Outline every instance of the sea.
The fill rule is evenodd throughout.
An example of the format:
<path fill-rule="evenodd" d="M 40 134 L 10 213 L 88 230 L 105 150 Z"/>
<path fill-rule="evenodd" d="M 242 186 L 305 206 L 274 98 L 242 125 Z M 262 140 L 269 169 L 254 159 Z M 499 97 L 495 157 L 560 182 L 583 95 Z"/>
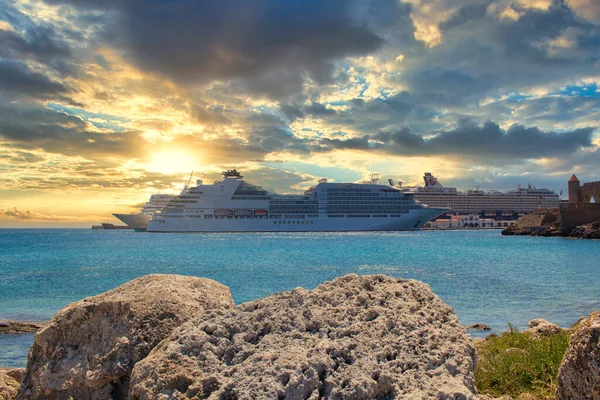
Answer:
<path fill-rule="evenodd" d="M 502 236 L 499 230 L 466 230 L 444 231 L 332 233 L 233 233 L 165 234 L 141 233 L 122 230 L 60 229 L 0 229 L 0 318 L 29 321 L 47 321 L 60 309 L 71 302 L 106 291 L 137 277 L 152 273 L 177 274 L 210 278 L 228 286 L 237 304 L 298 287 L 311 289 L 323 282 L 348 274 L 380 274 L 420 280 L 431 286 L 434 292 L 454 308 L 462 324 L 482 323 L 491 326 L 494 333 L 506 330 L 509 323 L 522 330 L 532 318 L 543 318 L 567 327 L 592 311 L 600 309 L 600 241 L 558 238 Z M 0 367 L 23 367 L 33 338 L 32 334 L 0 335 Z"/>

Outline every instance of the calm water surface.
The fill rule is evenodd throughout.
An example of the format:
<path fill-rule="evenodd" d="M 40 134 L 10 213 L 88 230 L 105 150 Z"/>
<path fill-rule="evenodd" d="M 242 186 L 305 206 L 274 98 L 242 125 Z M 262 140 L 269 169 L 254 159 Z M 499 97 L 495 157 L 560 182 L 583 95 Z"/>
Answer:
<path fill-rule="evenodd" d="M 379 273 L 424 281 L 445 301 L 453 306 L 463 324 L 483 323 L 503 331 L 509 321 L 522 329 L 531 318 L 541 317 L 566 326 L 595 309 L 600 309 L 600 241 L 526 237 L 503 237 L 498 230 L 453 231 L 329 233 L 169 234 L 153 234 L 122 231 L 0 229 L 0 319 L 47 320 L 59 309 L 70 302 L 108 290 L 136 277 L 151 273 L 173 273 L 211 278 L 229 286 L 235 301 L 239 303 L 298 287 L 313 288 L 320 283 L 348 273 L 367 274 Z M 0 366 L 22 366 L 32 339 L 31 335 L 0 335 Z"/>

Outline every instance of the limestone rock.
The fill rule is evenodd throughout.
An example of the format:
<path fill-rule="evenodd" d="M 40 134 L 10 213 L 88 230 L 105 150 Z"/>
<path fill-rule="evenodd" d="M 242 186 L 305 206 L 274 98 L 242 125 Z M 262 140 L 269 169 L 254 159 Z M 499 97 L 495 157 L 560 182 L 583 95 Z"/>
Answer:
<path fill-rule="evenodd" d="M 570 339 L 569 346 L 560 366 L 558 378 L 557 400 L 600 400 L 600 312 L 594 312 L 587 319 L 583 320 L 578 324 L 574 333 Z"/>
<path fill-rule="evenodd" d="M 136 364 L 131 377 L 129 399 L 316 399 L 320 398 L 339 399 L 475 399 L 474 374 L 475 351 L 470 339 L 451 308 L 437 297 L 428 285 L 412 280 L 395 279 L 382 275 L 362 276 L 348 275 L 320 285 L 312 291 L 299 288 L 240 305 L 226 312 L 206 312 L 199 318 L 188 321 L 152 351 L 147 358 Z"/>
<path fill-rule="evenodd" d="M 560 214 L 558 209 L 545 209 L 543 210 L 535 210 L 533 213 L 522 216 L 511 226 L 501 231 L 502 235 L 518 235 L 541 236 L 561 236 L 560 225 Z"/>
<path fill-rule="evenodd" d="M 587 239 L 600 239 L 600 220 L 592 223 L 578 226 L 573 229 L 569 234 L 569 237 Z"/>
<path fill-rule="evenodd" d="M 16 398 L 17 392 L 19 388 L 19 382 L 12 377 L 7 374 L 5 370 L 0 370 L 0 400 L 12 400 Z"/>
<path fill-rule="evenodd" d="M 523 331 L 523 333 L 528 333 L 536 335 L 540 335 L 542 336 L 560 333 L 562 329 L 557 325 L 546 320 L 541 318 L 531 320 L 528 324 L 528 328 Z"/>
<path fill-rule="evenodd" d="M 47 325 L 35 335 L 34 343 L 29 353 L 27 370 L 18 398 L 23 399 L 96 399 L 123 398 L 127 392 L 130 373 L 135 363 L 148 355 L 152 348 L 171 333 L 174 328 L 207 309 L 220 309 L 232 307 L 233 301 L 228 288 L 212 280 L 178 275 L 149 275 L 131 281 L 113 290 L 69 304 L 57 313 Z"/>

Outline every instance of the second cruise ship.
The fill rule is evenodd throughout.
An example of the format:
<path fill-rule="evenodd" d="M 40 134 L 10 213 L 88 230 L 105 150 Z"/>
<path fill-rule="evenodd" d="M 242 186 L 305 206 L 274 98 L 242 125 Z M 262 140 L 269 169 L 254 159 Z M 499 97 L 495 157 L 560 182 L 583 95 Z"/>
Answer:
<path fill-rule="evenodd" d="M 430 207 L 414 199 L 413 194 L 391 186 L 378 184 L 376 179 L 366 183 L 329 183 L 324 179 L 301 195 L 278 195 L 244 181 L 242 175 L 234 169 L 223 172 L 223 179 L 212 184 L 205 184 L 199 179 L 195 187 L 191 187 L 170 201 L 164 209 L 155 213 L 147 226 L 147 232 L 294 232 L 317 231 L 382 231 L 419 230 L 424 224 L 449 210 L 445 208 Z"/>
<path fill-rule="evenodd" d="M 166 194 L 152 194 L 148 202 L 145 203 L 140 212 L 123 214 L 124 213 L 116 213 L 112 215 L 126 224 L 129 229 L 133 229 L 140 232 L 146 231 L 147 225 L 154 213 L 162 209 L 172 200 L 176 197 L 176 195 Z"/>
<path fill-rule="evenodd" d="M 560 199 L 558 194 L 548 189 L 539 189 L 531 186 L 523 187 L 518 185 L 516 189 L 504 192 L 493 190 L 484 192 L 477 187 L 473 190 L 459 191 L 453 187 L 444 187 L 431 173 L 426 172 L 423 177 L 425 186 L 413 189 L 414 193 L 414 198 L 433 207 L 445 207 L 450 208 L 453 214 L 471 214 L 500 219 L 515 219 L 524 214 L 530 213 L 537 209 L 558 208 Z"/>

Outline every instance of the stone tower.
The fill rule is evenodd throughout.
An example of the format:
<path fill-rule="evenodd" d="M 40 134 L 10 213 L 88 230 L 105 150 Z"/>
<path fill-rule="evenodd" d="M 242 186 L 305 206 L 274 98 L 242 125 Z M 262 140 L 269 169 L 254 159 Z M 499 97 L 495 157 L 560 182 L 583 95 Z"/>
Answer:
<path fill-rule="evenodd" d="M 576 203 L 581 202 L 580 189 L 580 182 L 578 178 L 573 174 L 571 178 L 569 179 L 568 184 L 568 189 L 569 203 Z"/>

